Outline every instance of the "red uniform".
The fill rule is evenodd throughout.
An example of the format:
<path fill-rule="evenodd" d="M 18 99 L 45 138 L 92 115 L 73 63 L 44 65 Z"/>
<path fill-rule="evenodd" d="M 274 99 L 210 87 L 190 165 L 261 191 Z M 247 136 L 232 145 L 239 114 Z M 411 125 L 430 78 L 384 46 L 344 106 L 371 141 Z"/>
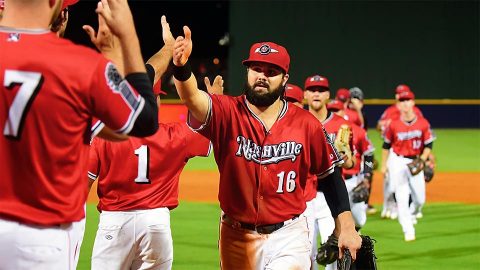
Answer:
<path fill-rule="evenodd" d="M 360 120 L 360 118 L 357 111 L 353 110 L 349 108 L 345 109 L 345 119 L 352 123 L 361 127 L 363 127 L 363 123 Z"/>
<path fill-rule="evenodd" d="M 259 117 L 251 111 L 244 96 L 235 97 L 210 95 L 211 107 L 206 123 L 199 131 L 212 140 L 215 157 L 220 173 L 220 185 L 219 198 L 221 209 L 229 216 L 238 221 L 257 224 L 273 224 L 290 219 L 304 212 L 306 206 L 304 194 L 308 173 L 325 176 L 332 172 L 335 165 L 339 159 L 332 145 L 327 142 L 322 126 L 318 120 L 307 111 L 285 102 L 278 118 L 268 133 Z"/>
<path fill-rule="evenodd" d="M 373 145 L 369 139 L 366 131 L 362 128 L 357 125 L 351 125 L 353 134 L 353 141 L 354 149 L 353 154 L 355 158 L 355 166 L 350 169 L 343 169 L 342 172 L 345 179 L 345 175 L 356 175 L 361 172 L 362 156 L 368 154 L 373 153 L 374 149 Z"/>
<path fill-rule="evenodd" d="M 99 178 L 97 193 L 100 199 L 98 206 L 98 211 L 121 211 L 158 208 L 165 207 L 172 209 L 178 206 L 178 185 L 180 173 L 190 158 L 197 156 L 208 156 L 210 151 L 210 143 L 205 137 L 193 131 L 184 123 L 171 123 L 169 124 L 159 124 L 159 130 L 154 135 L 144 138 L 131 137 L 127 140 L 122 142 L 111 142 L 96 138 L 92 141 L 88 174 L 91 179 Z"/>
<path fill-rule="evenodd" d="M 392 121 L 385 131 L 384 139 L 386 143 L 391 144 L 393 151 L 398 155 L 407 157 L 408 156 L 417 156 L 422 153 L 425 145 L 431 143 L 436 138 L 431 130 L 429 122 L 425 118 L 417 116 L 410 124 L 400 119 Z"/>
<path fill-rule="evenodd" d="M 334 113 L 329 113 L 326 119 L 322 123 L 327 133 L 330 138 L 330 141 L 334 141 L 338 131 L 341 125 L 346 124 L 350 126 L 352 125 L 348 121 Z M 317 193 L 317 179 L 316 175 L 309 175 L 309 183 L 305 192 L 306 201 L 309 201 L 315 198 Z M 350 146 L 353 150 L 353 143 L 354 142 L 350 141 Z"/>
<path fill-rule="evenodd" d="M 87 185 L 85 178 L 88 156 L 91 118 L 94 114 L 113 129 L 127 134 L 132 127 L 145 102 L 143 98 L 123 80 L 112 64 L 93 50 L 75 45 L 67 40 L 59 38 L 48 30 L 28 31 L 24 32 L 10 28 L 0 28 L 0 105 L 0 124 L 4 134 L 0 138 L 0 169 L 2 177 L 0 184 L 0 217 L 25 223 L 52 225 L 77 221 L 83 219 Z"/>

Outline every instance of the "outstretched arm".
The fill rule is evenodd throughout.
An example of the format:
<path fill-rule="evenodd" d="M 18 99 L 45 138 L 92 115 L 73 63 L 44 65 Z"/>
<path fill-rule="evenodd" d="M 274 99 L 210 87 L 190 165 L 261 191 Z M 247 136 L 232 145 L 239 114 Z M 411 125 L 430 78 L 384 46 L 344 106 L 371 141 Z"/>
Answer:
<path fill-rule="evenodd" d="M 179 96 L 186 105 L 194 118 L 203 123 L 206 121 L 207 116 L 209 109 L 209 99 L 207 94 L 198 89 L 195 76 L 192 76 L 191 68 L 187 62 L 192 50 L 191 30 L 186 26 L 183 27 L 185 37 L 177 37 L 175 42 L 173 56 L 175 85 Z"/>
<path fill-rule="evenodd" d="M 172 59 L 173 55 L 173 49 L 175 40 L 171 32 L 170 27 L 167 21 L 165 16 L 162 16 L 161 19 L 162 30 L 162 34 L 164 45 L 160 50 L 147 61 L 147 64 L 149 64 L 153 67 L 155 71 L 155 75 L 153 85 L 155 85 L 167 69 L 169 64 Z"/>

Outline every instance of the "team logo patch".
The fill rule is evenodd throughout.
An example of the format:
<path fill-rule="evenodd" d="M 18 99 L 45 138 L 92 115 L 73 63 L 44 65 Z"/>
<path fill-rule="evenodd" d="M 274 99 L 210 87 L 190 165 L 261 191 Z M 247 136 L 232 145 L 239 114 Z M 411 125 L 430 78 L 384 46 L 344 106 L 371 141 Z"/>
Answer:
<path fill-rule="evenodd" d="M 108 63 L 106 69 L 106 76 L 107 82 L 111 89 L 115 92 L 120 92 L 120 85 L 123 80 L 115 66 L 111 63 Z"/>
<path fill-rule="evenodd" d="M 310 80 L 311 81 L 320 81 L 324 80 L 324 78 L 318 75 L 313 76 Z"/>
<path fill-rule="evenodd" d="M 11 33 L 8 35 L 7 42 L 18 42 L 20 39 L 20 33 Z"/>
<path fill-rule="evenodd" d="M 272 48 L 267 44 L 263 44 L 263 45 L 255 50 L 255 53 L 259 53 L 263 55 L 267 55 L 271 53 L 276 53 L 279 51 Z"/>

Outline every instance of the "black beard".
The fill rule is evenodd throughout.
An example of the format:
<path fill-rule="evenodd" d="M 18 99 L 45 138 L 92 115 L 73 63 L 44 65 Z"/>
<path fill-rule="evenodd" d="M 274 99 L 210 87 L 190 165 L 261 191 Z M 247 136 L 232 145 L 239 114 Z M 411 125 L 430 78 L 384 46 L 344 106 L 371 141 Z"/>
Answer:
<path fill-rule="evenodd" d="M 267 107 L 273 104 L 279 97 L 283 95 L 285 88 L 283 85 L 281 85 L 272 91 L 267 92 L 269 93 L 263 94 L 258 94 L 258 93 L 254 91 L 253 87 L 255 87 L 256 86 L 251 87 L 246 81 L 245 86 L 245 94 L 248 101 L 252 104 L 258 107 Z"/>

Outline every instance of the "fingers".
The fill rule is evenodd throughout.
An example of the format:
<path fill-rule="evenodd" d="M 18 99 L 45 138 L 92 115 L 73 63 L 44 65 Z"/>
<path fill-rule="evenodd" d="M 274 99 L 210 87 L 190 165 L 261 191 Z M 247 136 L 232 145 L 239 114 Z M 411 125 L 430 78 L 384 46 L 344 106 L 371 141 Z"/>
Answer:
<path fill-rule="evenodd" d="M 216 84 L 222 87 L 223 87 L 224 81 L 223 82 L 223 77 L 219 75 L 217 75 L 214 80 L 213 84 Z"/>
<path fill-rule="evenodd" d="M 208 89 L 209 88 L 211 87 L 210 81 L 208 77 L 204 77 L 204 82 Z"/>
<path fill-rule="evenodd" d="M 191 31 L 188 26 L 185 26 L 183 27 L 185 38 L 187 41 L 191 41 Z"/>
<path fill-rule="evenodd" d="M 81 28 L 84 29 L 87 34 L 90 38 L 90 40 L 94 43 L 95 43 L 96 37 L 96 33 L 94 29 L 92 29 L 94 28 L 88 25 L 85 25 Z"/>

